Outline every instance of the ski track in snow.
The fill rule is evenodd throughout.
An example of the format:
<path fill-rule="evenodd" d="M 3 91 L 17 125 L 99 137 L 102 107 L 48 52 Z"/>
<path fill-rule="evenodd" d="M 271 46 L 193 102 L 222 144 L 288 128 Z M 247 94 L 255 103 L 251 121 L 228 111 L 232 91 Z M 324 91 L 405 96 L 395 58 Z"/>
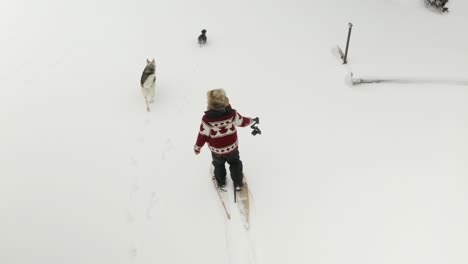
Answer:
<path fill-rule="evenodd" d="M 236 264 L 241 264 L 246 263 L 255 264 L 259 262 L 257 262 L 256 251 L 254 241 L 251 237 L 250 234 L 251 231 L 244 228 L 240 220 L 238 221 L 228 221 L 227 219 L 226 223 L 225 232 L 226 238 L 227 256 L 229 260 L 229 263 Z M 241 237 L 236 233 L 242 233 Z M 237 214 L 233 214 L 237 217 L 240 216 Z"/>
<path fill-rule="evenodd" d="M 232 264 L 231 257 L 230 245 L 229 232 L 229 218 L 228 220 L 226 216 L 224 216 L 225 226 L 224 225 L 225 237 L 225 244 L 226 254 L 227 260 L 229 264 Z"/>

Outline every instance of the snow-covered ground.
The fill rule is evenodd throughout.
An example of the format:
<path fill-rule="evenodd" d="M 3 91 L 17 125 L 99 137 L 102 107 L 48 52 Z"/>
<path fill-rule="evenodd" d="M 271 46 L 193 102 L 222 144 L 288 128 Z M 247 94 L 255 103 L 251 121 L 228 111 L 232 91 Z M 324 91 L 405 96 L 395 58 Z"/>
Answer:
<path fill-rule="evenodd" d="M 203 263 L 387 264 L 400 263 L 467 263 L 468 233 L 468 139 L 468 87 L 441 82 L 432 84 L 377 84 L 349 87 L 343 81 L 350 70 L 358 77 L 461 81 L 468 79 L 468 59 L 466 29 L 468 22 L 468 1 L 449 1 L 450 14 L 441 15 L 426 9 L 420 0 L 309 1 L 301 0 L 216 1 L 212 0 L 98 1 L 19 0 L 0 2 L 0 30 L 2 34 L 0 53 L 0 264 Z M 206 106 L 206 90 L 225 88 L 233 106 L 243 115 L 261 118 L 262 136 L 251 137 L 249 128 L 239 129 L 241 157 L 252 194 L 252 227 L 244 232 L 233 203 L 231 221 L 226 220 L 209 176 L 210 155 L 206 146 L 198 157 L 193 149 L 201 117 Z M 150 113 L 146 112 L 139 86 L 139 79 L 147 58 L 157 58 L 156 101 Z M 330 51 L 338 44 L 344 49 L 348 22 L 354 23 L 347 66 L 342 64 Z M 201 48 L 195 42 L 202 28 L 207 28 L 208 46 Z"/>

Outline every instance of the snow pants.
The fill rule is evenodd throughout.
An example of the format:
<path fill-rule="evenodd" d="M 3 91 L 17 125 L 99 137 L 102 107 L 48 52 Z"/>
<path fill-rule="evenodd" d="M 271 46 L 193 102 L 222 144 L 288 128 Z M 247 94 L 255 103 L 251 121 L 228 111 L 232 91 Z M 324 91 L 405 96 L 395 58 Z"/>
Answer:
<path fill-rule="evenodd" d="M 242 161 L 240 160 L 238 148 L 228 155 L 224 156 L 218 155 L 212 152 L 212 163 L 214 166 L 214 175 L 219 185 L 224 185 L 226 182 L 226 174 L 227 174 L 225 165 L 226 161 L 229 165 L 231 178 L 235 186 L 238 186 L 243 180 L 243 168 Z"/>

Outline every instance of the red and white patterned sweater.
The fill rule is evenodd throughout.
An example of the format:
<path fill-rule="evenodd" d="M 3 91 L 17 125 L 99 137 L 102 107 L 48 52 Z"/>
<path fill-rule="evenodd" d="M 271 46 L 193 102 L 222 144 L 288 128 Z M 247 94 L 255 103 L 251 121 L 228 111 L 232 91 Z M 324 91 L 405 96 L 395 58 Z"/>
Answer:
<path fill-rule="evenodd" d="M 207 143 L 211 151 L 216 154 L 223 156 L 228 155 L 238 147 L 238 142 L 236 126 L 243 127 L 250 125 L 253 122 L 251 118 L 241 116 L 234 108 L 233 110 L 229 104 L 225 109 L 225 111 L 210 110 L 205 112 L 202 121 L 196 143 L 194 147 L 194 152 L 199 153 L 204 144 Z"/>

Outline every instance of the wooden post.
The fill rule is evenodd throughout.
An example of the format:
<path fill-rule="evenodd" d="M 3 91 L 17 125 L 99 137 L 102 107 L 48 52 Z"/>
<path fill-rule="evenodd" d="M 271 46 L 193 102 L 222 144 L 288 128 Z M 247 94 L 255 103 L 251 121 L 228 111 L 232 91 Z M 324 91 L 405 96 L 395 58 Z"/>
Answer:
<path fill-rule="evenodd" d="M 343 60 L 343 64 L 347 64 L 347 58 L 349 45 L 351 33 L 352 28 L 353 24 L 352 23 L 348 23 L 349 27 L 348 35 L 347 40 L 346 48 L 345 53 Z"/>

